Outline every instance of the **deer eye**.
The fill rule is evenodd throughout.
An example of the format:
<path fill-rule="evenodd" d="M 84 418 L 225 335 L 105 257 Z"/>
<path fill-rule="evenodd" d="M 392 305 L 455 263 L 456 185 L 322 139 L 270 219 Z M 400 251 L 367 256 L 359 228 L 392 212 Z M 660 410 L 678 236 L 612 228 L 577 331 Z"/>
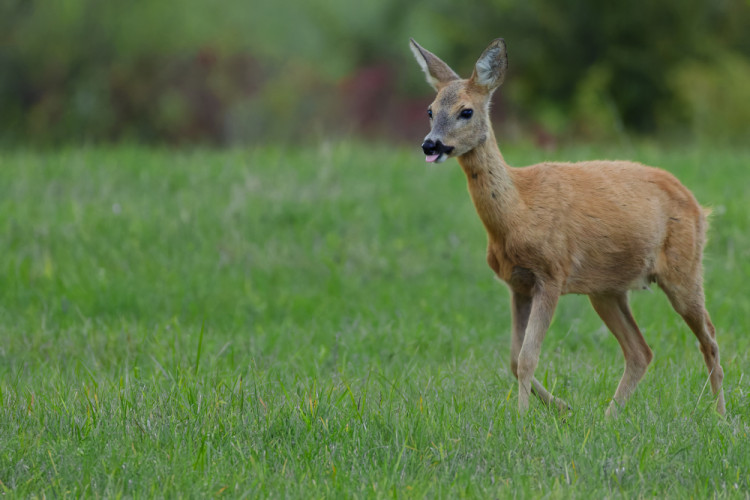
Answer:
<path fill-rule="evenodd" d="M 459 115 L 460 118 L 467 119 L 471 118 L 473 114 L 473 110 L 471 109 L 465 109 L 461 111 Z"/>
<path fill-rule="evenodd" d="M 433 117 L 433 113 L 431 109 L 428 109 L 427 113 L 429 118 L 432 119 Z"/>

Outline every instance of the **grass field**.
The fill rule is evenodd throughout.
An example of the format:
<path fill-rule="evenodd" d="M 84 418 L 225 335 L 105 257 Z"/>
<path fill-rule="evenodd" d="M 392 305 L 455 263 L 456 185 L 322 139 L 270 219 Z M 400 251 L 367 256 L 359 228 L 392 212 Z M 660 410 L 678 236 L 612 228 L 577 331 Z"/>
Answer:
<path fill-rule="evenodd" d="M 1 153 L 0 163 L 0 493 L 21 497 L 394 497 L 398 498 L 513 497 L 748 497 L 750 489 L 750 285 L 750 151 L 692 147 L 663 150 L 648 146 L 603 150 L 573 148 L 546 154 L 526 147 L 504 148 L 506 160 L 519 165 L 547 159 L 628 158 L 664 167 L 677 175 L 714 214 L 705 260 L 707 303 L 717 329 L 725 375 L 727 418 L 716 415 L 698 343 L 658 289 L 632 295 L 634 313 L 656 358 L 619 420 L 605 420 L 604 412 L 623 370 L 622 352 L 583 297 L 563 297 L 544 345 L 537 377 L 575 408 L 566 422 L 534 401 L 526 417 L 517 415 L 517 385 L 509 369 L 509 294 L 485 265 L 485 234 L 467 194 L 463 175 L 455 162 L 426 167 L 420 151 L 345 143 L 298 150 L 268 149 L 222 152 L 131 149 Z"/>

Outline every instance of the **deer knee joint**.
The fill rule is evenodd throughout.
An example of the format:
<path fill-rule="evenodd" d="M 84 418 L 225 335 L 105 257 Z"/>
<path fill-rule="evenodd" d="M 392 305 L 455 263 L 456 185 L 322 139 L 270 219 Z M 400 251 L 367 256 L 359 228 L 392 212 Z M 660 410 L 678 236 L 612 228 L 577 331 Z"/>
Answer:
<path fill-rule="evenodd" d="M 522 349 L 520 353 L 518 358 L 516 371 L 518 379 L 527 379 L 532 377 L 538 363 L 537 357 L 528 352 Z"/>
<path fill-rule="evenodd" d="M 643 354 L 644 368 L 648 366 L 652 362 L 653 358 L 653 353 L 651 349 L 647 346 L 646 345 Z"/>
<path fill-rule="evenodd" d="M 700 344 L 700 349 L 704 356 L 708 358 L 715 359 L 718 357 L 718 344 L 714 341 L 709 342 Z"/>

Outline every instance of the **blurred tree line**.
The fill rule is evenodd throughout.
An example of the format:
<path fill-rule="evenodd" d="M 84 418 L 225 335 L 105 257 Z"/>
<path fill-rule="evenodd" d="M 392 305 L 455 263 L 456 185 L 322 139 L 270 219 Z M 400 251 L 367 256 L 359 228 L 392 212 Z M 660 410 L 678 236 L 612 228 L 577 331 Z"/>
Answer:
<path fill-rule="evenodd" d="M 509 134 L 532 134 L 540 140 L 564 138 L 607 140 L 626 134 L 665 134 L 688 139 L 742 142 L 750 137 L 750 0 L 665 0 L 613 2 L 590 0 L 464 0 L 413 0 L 407 5 L 397 0 L 359 3 L 340 0 L 255 1 L 79 0 L 0 0 L 0 144 L 51 144 L 115 141 L 182 144 L 228 144 L 317 139 L 331 135 L 356 134 L 412 141 L 426 132 L 425 110 L 431 94 L 407 46 L 410 35 L 466 76 L 481 51 L 495 36 L 507 39 L 511 72 L 494 106 L 500 124 Z"/>

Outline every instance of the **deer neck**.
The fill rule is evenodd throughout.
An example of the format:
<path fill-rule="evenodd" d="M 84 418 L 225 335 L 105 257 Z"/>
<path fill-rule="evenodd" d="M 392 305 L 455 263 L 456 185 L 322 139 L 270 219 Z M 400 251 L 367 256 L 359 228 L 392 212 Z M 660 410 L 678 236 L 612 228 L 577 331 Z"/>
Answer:
<path fill-rule="evenodd" d="M 487 140 L 469 152 L 458 157 L 458 161 L 467 176 L 468 189 L 479 216 L 491 237 L 504 239 L 504 236 L 512 225 L 521 207 L 521 199 L 512 178 L 510 169 L 504 160 L 495 140 L 494 133 L 490 130 Z"/>

